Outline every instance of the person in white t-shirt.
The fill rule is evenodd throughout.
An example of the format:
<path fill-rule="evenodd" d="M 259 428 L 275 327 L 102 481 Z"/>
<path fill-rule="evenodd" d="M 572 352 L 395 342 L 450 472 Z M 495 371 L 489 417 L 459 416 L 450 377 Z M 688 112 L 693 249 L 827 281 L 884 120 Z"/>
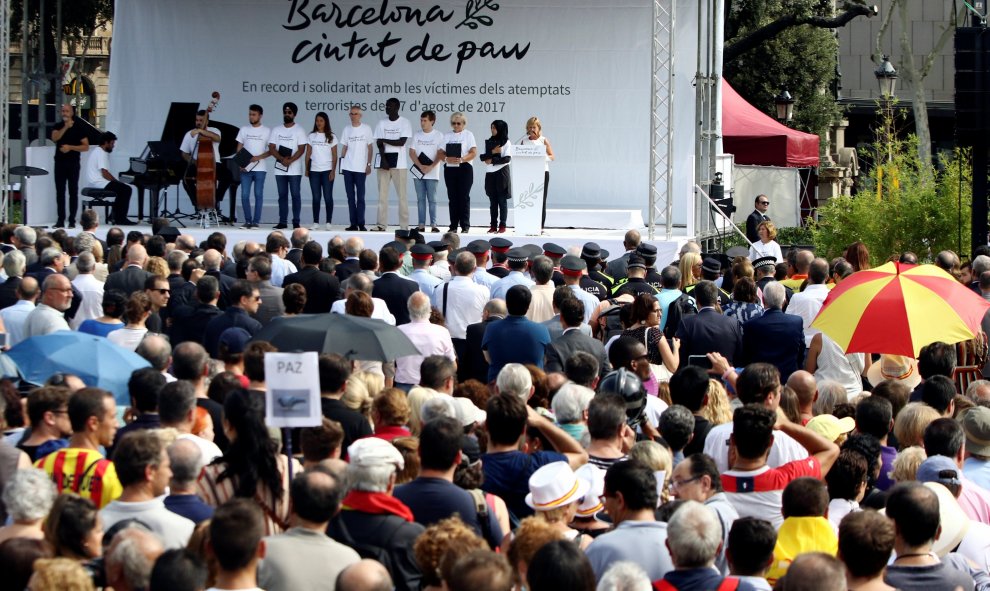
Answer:
<path fill-rule="evenodd" d="M 422 131 L 414 133 L 409 153 L 411 161 L 419 172 L 413 172 L 413 184 L 417 195 L 418 223 L 417 229 L 421 232 L 425 231 L 427 202 L 429 207 L 429 215 L 432 232 L 439 233 L 436 215 L 436 190 L 439 179 L 439 168 L 440 160 L 437 155 L 441 148 L 443 133 L 433 128 L 437 117 L 433 111 L 427 110 L 422 113 L 420 119 Z"/>
<path fill-rule="evenodd" d="M 445 161 L 444 178 L 448 194 L 450 219 L 450 232 L 456 232 L 459 225 L 463 233 L 468 233 L 470 226 L 470 191 L 473 184 L 473 168 L 472 161 L 477 157 L 477 146 L 474 134 L 466 129 L 467 120 L 463 112 L 455 112 L 450 119 L 452 130 L 444 136 L 443 146 L 437 155 Z M 460 156 L 449 156 L 447 153 L 455 143 L 460 147 Z"/>
<path fill-rule="evenodd" d="M 196 169 L 198 158 L 199 141 L 208 140 L 212 142 L 213 157 L 216 173 L 216 188 L 214 206 L 218 205 L 230 184 L 230 172 L 225 166 L 220 166 L 219 148 L 221 139 L 220 129 L 209 126 L 209 113 L 205 110 L 198 110 L 195 117 L 195 127 L 183 136 L 180 151 L 184 160 L 188 163 L 188 169 L 183 181 L 183 185 L 194 207 L 200 209 L 197 197 Z"/>
<path fill-rule="evenodd" d="M 542 135 L 542 124 L 538 117 L 533 116 L 528 119 L 526 123 L 526 135 L 518 143 L 521 145 L 542 145 L 546 148 L 545 171 L 543 189 L 543 201 L 541 223 L 541 229 L 545 226 L 547 197 L 549 181 L 549 162 L 555 160 L 555 157 L 550 142 L 546 137 Z"/>
<path fill-rule="evenodd" d="M 411 123 L 406 118 L 399 116 L 400 100 L 394 97 L 387 100 L 385 108 L 387 117 L 379 121 L 375 128 L 374 135 L 380 157 L 380 164 L 378 168 L 378 202 L 377 231 L 384 231 L 388 224 L 388 205 L 389 181 L 395 186 L 398 199 L 399 223 L 400 229 L 407 229 L 408 223 L 407 185 L 406 181 L 408 164 L 406 144 L 412 135 Z M 395 165 L 390 164 L 394 157 Z"/>
<path fill-rule="evenodd" d="M 353 105 L 349 111 L 350 125 L 346 126 L 341 133 L 340 142 L 342 146 L 341 164 L 349 210 L 349 225 L 345 231 L 367 231 L 365 224 L 365 193 L 367 176 L 371 173 L 373 152 L 372 148 L 373 133 L 371 127 L 361 123 L 364 109 L 359 105 Z"/>
<path fill-rule="evenodd" d="M 241 198 L 245 221 L 241 229 L 251 229 L 259 226 L 264 198 L 264 185 L 267 174 L 267 159 L 270 155 L 268 147 L 271 131 L 267 126 L 262 125 L 263 109 L 260 105 L 252 104 L 249 108 L 249 125 L 241 127 L 236 138 L 238 152 L 242 149 L 246 149 L 252 155 L 251 162 L 247 167 L 241 169 Z M 254 189 L 254 209 L 252 210 L 250 197 L 252 185 Z"/>
<path fill-rule="evenodd" d="M 294 229 L 300 227 L 301 201 L 300 187 L 303 170 L 302 158 L 305 153 L 308 140 L 306 132 L 294 121 L 298 111 L 297 105 L 291 101 L 283 104 L 283 125 L 273 129 L 269 141 L 269 152 L 275 159 L 275 177 L 278 194 L 279 223 L 273 229 L 287 229 L 288 197 L 290 190 L 292 197 L 292 221 Z"/>
<path fill-rule="evenodd" d="M 309 134 L 306 161 L 306 175 L 309 179 L 312 195 L 312 205 L 314 222 L 311 230 L 318 230 L 321 204 L 321 195 L 326 207 L 326 230 L 330 230 L 331 226 L 333 211 L 332 188 L 336 173 L 337 159 L 337 138 L 333 133 L 329 122 L 328 115 L 324 112 L 318 112 L 315 117 L 313 132 Z"/>
<path fill-rule="evenodd" d="M 90 151 L 89 156 L 82 177 L 85 187 L 104 189 L 115 193 L 112 224 L 117 225 L 135 225 L 127 216 L 132 190 L 130 186 L 120 182 L 110 173 L 109 155 L 114 149 L 117 136 L 109 131 L 104 133 L 100 138 L 98 147 Z"/>
<path fill-rule="evenodd" d="M 512 145 L 508 138 L 508 127 L 506 122 L 502 120 L 494 120 L 491 125 L 492 136 L 486 142 L 486 153 L 482 154 L 481 159 L 486 165 L 485 190 L 490 202 L 490 226 L 488 233 L 504 233 L 506 229 L 508 200 L 511 194 L 509 164 Z"/>

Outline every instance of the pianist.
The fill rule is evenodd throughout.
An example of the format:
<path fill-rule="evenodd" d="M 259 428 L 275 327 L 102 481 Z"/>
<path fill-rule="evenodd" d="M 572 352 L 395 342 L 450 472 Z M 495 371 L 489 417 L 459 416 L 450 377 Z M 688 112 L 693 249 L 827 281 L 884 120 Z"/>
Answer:
<path fill-rule="evenodd" d="M 109 171 L 109 154 L 113 151 L 117 137 L 114 133 L 107 131 L 100 136 L 99 146 L 90 152 L 84 173 L 86 187 L 103 189 L 115 193 L 113 208 L 113 225 L 135 225 L 132 221 L 127 218 L 132 191 L 131 187 L 117 180 Z"/>
<path fill-rule="evenodd" d="M 201 137 L 212 140 L 213 144 L 214 162 L 216 166 L 216 177 L 218 184 L 215 203 L 219 203 L 227 189 L 230 181 L 230 175 L 228 169 L 224 166 L 219 166 L 220 160 L 219 152 L 221 137 L 221 133 L 218 128 L 209 126 L 209 116 L 207 111 L 201 110 L 196 113 L 195 120 L 195 127 L 184 135 L 180 148 L 182 157 L 189 165 L 191 172 L 187 172 L 183 185 L 188 194 L 193 205 L 199 210 L 196 196 L 197 190 L 195 179 L 195 172 L 198 143 Z"/>

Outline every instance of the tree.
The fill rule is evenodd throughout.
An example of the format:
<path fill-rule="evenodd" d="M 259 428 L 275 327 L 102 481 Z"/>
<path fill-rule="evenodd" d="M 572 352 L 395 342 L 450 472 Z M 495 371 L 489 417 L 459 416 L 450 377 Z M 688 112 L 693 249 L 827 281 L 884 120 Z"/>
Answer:
<path fill-rule="evenodd" d="M 728 0 L 724 60 L 724 76 L 747 101 L 773 117 L 774 113 L 773 97 L 784 87 L 798 100 L 792 127 L 826 137 L 830 127 L 839 117 L 840 111 L 830 90 L 836 84 L 837 44 L 833 28 L 843 26 L 855 17 L 876 15 L 876 7 L 866 5 L 860 0 L 847 0 L 840 15 L 834 14 L 831 0 Z"/>
<path fill-rule="evenodd" d="M 56 44 L 58 3 L 61 2 L 62 38 L 71 42 L 81 43 L 87 40 L 97 28 L 111 22 L 113 17 L 113 0 L 28 0 L 29 43 L 21 43 L 24 48 L 39 41 L 43 44 L 45 52 L 44 72 L 48 80 L 53 80 L 58 70 Z M 11 33 L 14 40 L 22 40 L 23 6 L 22 1 L 14 0 L 12 4 Z M 54 85 L 49 88 L 49 100 L 54 100 Z M 41 22 L 41 7 L 44 1 L 44 22 Z"/>
<path fill-rule="evenodd" d="M 917 148 L 920 161 L 929 169 L 932 162 L 931 139 L 925 92 L 924 81 L 930 72 L 937 57 L 954 32 L 958 22 L 964 18 L 965 8 L 961 10 L 958 16 L 952 14 L 952 19 L 941 32 L 929 53 L 922 57 L 920 65 L 915 62 L 915 54 L 918 48 L 912 46 L 906 0 L 891 0 L 888 12 L 885 14 L 876 38 L 876 63 L 880 63 L 882 59 L 881 42 L 888 29 L 894 13 L 898 15 L 900 22 L 899 44 L 901 52 L 901 62 L 898 67 L 899 73 L 912 91 L 912 106 L 918 143 Z"/>

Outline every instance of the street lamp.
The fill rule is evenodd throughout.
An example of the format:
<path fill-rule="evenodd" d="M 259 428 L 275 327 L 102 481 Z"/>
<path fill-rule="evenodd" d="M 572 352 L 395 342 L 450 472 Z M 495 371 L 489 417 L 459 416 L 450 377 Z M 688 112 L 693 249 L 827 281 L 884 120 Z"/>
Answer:
<path fill-rule="evenodd" d="M 793 116 L 793 106 L 795 101 L 788 91 L 786 89 L 782 89 L 780 93 L 776 96 L 774 100 L 776 108 L 777 118 L 782 123 L 791 121 Z"/>
<path fill-rule="evenodd" d="M 895 93 L 898 74 L 892 63 L 889 60 L 888 56 L 883 55 L 881 64 L 876 69 L 874 73 L 879 85 L 881 96 L 885 99 L 889 99 L 893 97 Z"/>

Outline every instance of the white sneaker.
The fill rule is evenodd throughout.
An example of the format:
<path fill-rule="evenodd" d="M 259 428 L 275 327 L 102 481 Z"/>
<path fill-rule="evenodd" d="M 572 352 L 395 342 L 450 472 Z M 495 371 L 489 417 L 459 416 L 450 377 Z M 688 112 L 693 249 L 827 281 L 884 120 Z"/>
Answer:
<path fill-rule="evenodd" d="M 332 229 L 331 223 L 329 222 L 328 221 L 325 225 L 325 230 L 327 231 L 331 231 Z"/>
<path fill-rule="evenodd" d="M 312 225 L 310 229 L 313 231 L 318 231 L 320 228 L 320 224 L 317 222 Z"/>

